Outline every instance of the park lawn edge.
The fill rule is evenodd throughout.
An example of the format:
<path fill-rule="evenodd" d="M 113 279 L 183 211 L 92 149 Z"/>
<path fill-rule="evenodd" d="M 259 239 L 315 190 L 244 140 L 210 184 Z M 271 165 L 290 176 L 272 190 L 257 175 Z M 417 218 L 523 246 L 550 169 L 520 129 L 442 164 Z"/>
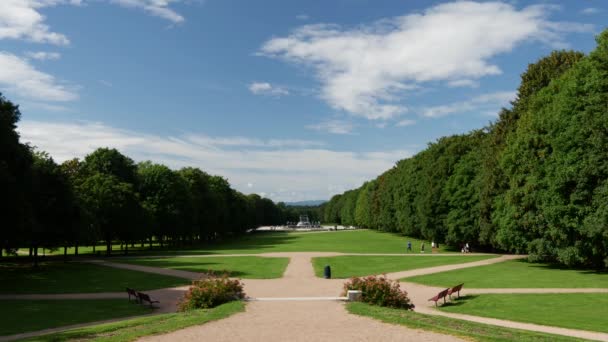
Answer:
<path fill-rule="evenodd" d="M 387 323 L 402 325 L 414 329 L 419 329 L 464 338 L 468 340 L 477 341 L 507 342 L 516 341 L 545 341 L 549 342 L 584 341 L 588 340 L 577 338 L 531 331 L 501 327 L 440 316 L 424 314 L 406 310 L 381 307 L 359 302 L 355 302 L 346 304 L 347 311 L 352 314 L 368 317 Z"/>
<path fill-rule="evenodd" d="M 501 256 L 500 254 L 473 254 L 465 256 L 459 255 L 426 256 L 402 254 L 403 255 L 367 255 L 348 254 L 328 257 L 312 257 L 312 263 L 316 277 L 323 278 L 325 265 L 331 265 L 333 273 L 332 277 L 338 279 L 348 279 L 354 277 L 363 277 L 371 275 L 376 275 L 414 270 L 419 269 L 443 266 L 464 264 L 497 258 Z M 341 274 L 343 272 L 336 272 L 336 268 L 345 265 L 339 260 L 357 259 L 361 259 L 366 261 L 383 258 L 387 259 L 402 260 L 409 258 L 416 258 L 410 260 L 422 260 L 420 258 L 436 258 L 432 260 L 439 261 L 443 260 L 448 262 L 440 262 L 430 265 L 424 265 L 396 267 L 382 271 L 371 271 L 369 272 L 359 271 L 354 274 L 345 276 Z M 372 267 L 362 267 L 372 269 L 376 268 L 376 264 Z M 364 263 L 351 263 L 354 265 L 361 265 Z M 457 260 L 460 262 L 452 262 L 449 260 Z M 331 262 L 338 259 L 338 262 Z"/>
<path fill-rule="evenodd" d="M 141 337 L 168 333 L 188 327 L 226 318 L 234 314 L 245 311 L 245 303 L 242 301 L 232 301 L 211 309 L 202 309 L 185 312 L 152 315 L 115 322 L 101 324 L 33 337 L 19 340 L 30 342 L 36 341 L 41 342 L 67 341 L 72 340 L 84 341 L 88 340 L 103 341 L 118 341 L 123 342 L 136 340 Z"/>
<path fill-rule="evenodd" d="M 237 255 L 231 256 L 218 255 L 216 256 L 206 256 L 202 257 L 196 256 L 189 257 L 171 256 L 160 256 L 157 258 L 132 258 L 119 260 L 115 260 L 116 263 L 160 268 L 164 269 L 182 271 L 201 273 L 228 273 L 230 277 L 234 277 L 244 279 L 277 279 L 282 278 L 287 268 L 290 261 L 290 257 L 273 257 L 246 255 L 241 256 Z M 260 268 L 252 268 L 256 274 L 242 274 L 238 269 L 242 267 L 241 265 L 234 265 L 227 263 L 226 267 L 217 269 L 213 268 L 203 269 L 188 261 L 198 259 L 203 263 L 220 260 L 224 261 L 232 259 L 237 260 L 247 259 L 273 262 L 278 267 L 266 269 L 262 268 L 263 272 L 260 271 Z M 157 265 L 158 261 L 163 259 L 176 262 L 182 261 L 184 265 L 180 267 Z"/>
<path fill-rule="evenodd" d="M 602 333 L 608 333 L 608 329 L 605 324 L 606 309 L 601 310 L 598 308 L 605 308 L 608 300 L 608 293 L 519 293 L 515 294 L 509 293 L 493 293 L 489 294 L 476 294 L 462 296 L 438 308 L 444 312 L 477 316 L 560 328 Z"/>

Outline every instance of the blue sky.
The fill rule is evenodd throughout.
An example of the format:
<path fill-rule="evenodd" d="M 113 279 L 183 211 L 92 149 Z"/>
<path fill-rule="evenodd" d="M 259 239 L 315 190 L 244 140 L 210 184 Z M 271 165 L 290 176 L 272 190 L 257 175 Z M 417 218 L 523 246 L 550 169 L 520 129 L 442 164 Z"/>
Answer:
<path fill-rule="evenodd" d="M 486 125 L 513 99 L 520 75 L 530 63 L 556 49 L 568 48 L 588 52 L 594 47 L 594 36 L 606 27 L 608 4 L 604 1 L 544 1 L 472 2 L 352 0 L 319 1 L 143 0 L 1 0 L 0 5 L 0 92 L 21 106 L 23 116 L 19 128 L 23 140 L 49 152 L 58 162 L 85 155 L 100 146 L 115 147 L 138 161 L 150 159 L 173 167 L 196 166 L 210 173 L 223 175 L 240 191 L 259 194 L 278 201 L 321 199 L 357 186 L 391 167 L 396 161 L 412 155 L 440 136 L 463 133 Z"/>

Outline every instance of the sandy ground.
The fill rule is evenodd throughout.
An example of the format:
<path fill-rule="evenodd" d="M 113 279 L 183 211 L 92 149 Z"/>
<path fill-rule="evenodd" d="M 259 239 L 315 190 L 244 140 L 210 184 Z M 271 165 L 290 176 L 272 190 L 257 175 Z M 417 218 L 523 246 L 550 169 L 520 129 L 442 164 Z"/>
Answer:
<path fill-rule="evenodd" d="M 343 303 L 327 301 L 318 301 L 296 302 L 285 301 L 283 302 L 251 302 L 247 304 L 246 312 L 237 314 L 222 320 L 180 330 L 169 334 L 146 337 L 138 341 L 200 341 L 204 340 L 217 341 L 356 341 L 463 341 L 455 337 L 419 330 L 409 329 L 401 326 L 388 324 L 364 317 L 348 314 L 345 309 Z"/>

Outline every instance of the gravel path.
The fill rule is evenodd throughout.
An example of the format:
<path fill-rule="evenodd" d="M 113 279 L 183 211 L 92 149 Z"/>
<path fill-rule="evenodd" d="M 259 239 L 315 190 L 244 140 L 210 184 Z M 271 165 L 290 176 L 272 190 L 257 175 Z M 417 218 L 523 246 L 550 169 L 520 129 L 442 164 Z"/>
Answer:
<path fill-rule="evenodd" d="M 383 323 L 369 318 L 349 314 L 345 309 L 343 303 L 328 301 L 301 301 L 295 302 L 287 301 L 285 302 L 251 302 L 247 304 L 246 311 L 232 316 L 225 319 L 191 327 L 163 335 L 151 336 L 144 338 L 138 341 L 289 341 L 338 341 L 449 341 L 464 341 L 455 337 L 426 331 L 411 329 L 402 326 Z"/>

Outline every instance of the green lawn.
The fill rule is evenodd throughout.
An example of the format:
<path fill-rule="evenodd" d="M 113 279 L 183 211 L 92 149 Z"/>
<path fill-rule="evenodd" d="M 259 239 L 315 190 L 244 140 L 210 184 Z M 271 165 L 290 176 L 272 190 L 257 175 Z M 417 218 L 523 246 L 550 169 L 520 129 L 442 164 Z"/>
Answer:
<path fill-rule="evenodd" d="M 435 286 L 446 287 L 463 282 L 467 288 L 608 288 L 608 273 L 599 273 L 592 271 L 562 269 L 543 264 L 535 264 L 520 260 L 513 260 L 500 263 L 421 276 L 407 278 L 402 280 Z"/>
<path fill-rule="evenodd" d="M 302 251 L 319 252 L 370 253 L 406 253 L 407 241 L 411 241 L 415 253 L 419 252 L 421 241 L 396 234 L 367 230 L 354 230 L 352 231 L 308 232 L 257 232 L 205 249 L 180 251 L 180 253 L 193 253 L 200 252 L 224 254 L 281 252 L 298 252 Z M 426 252 L 430 254 L 430 242 L 426 242 Z M 439 251 L 443 252 L 445 246 L 441 245 Z"/>
<path fill-rule="evenodd" d="M 228 272 L 230 276 L 251 279 L 262 279 L 281 278 L 289 262 L 289 258 L 244 256 L 240 257 L 184 257 L 152 258 L 130 259 L 120 261 L 125 263 L 181 270 L 199 272 L 220 271 L 224 271 Z"/>
<path fill-rule="evenodd" d="M 151 312 L 151 308 L 119 299 L 109 299 L 105 300 L 0 300 L 0 305 L 5 309 L 0 311 L 0 336 L 20 333 L 96 321 L 147 314 Z"/>
<path fill-rule="evenodd" d="M 313 265 L 317 276 L 322 278 L 325 265 L 331 265 L 332 278 L 345 278 L 401 271 L 444 265 L 472 262 L 496 257 L 491 255 L 471 255 L 469 256 L 349 256 L 323 257 L 313 258 Z"/>
<path fill-rule="evenodd" d="M 210 309 L 189 311 L 185 313 L 175 313 L 158 315 L 132 319 L 118 322 L 92 326 L 28 339 L 26 341 L 52 342 L 69 340 L 76 341 L 119 342 L 133 341 L 144 336 L 166 333 L 185 328 L 190 326 L 203 324 L 207 322 L 224 318 L 239 312 L 244 311 L 245 304 L 240 301 L 235 301 Z"/>
<path fill-rule="evenodd" d="M 109 292 L 116 292 L 125 291 L 126 286 L 142 290 L 147 290 L 185 285 L 189 284 L 190 280 L 154 274 L 81 263 L 69 263 L 56 262 L 40 264 L 39 269 L 35 269 L 29 264 L 25 265 L 12 263 L 8 264 L 0 264 L 0 294 L 35 294 Z"/>
<path fill-rule="evenodd" d="M 407 241 L 412 241 L 413 253 L 419 253 L 422 241 L 397 234 L 372 230 L 358 229 L 358 230 L 319 232 L 272 232 L 265 231 L 255 232 L 234 238 L 226 241 L 204 246 L 186 247 L 178 249 L 168 247 L 160 248 L 156 242 L 150 250 L 147 243 L 143 249 L 137 243 L 135 248 L 129 248 L 129 254 L 144 255 L 206 254 L 255 254 L 271 252 L 332 252 L 355 253 L 406 253 Z M 79 254 L 83 255 L 92 253 L 92 247 L 85 246 L 79 248 Z M 63 254 L 63 248 L 53 251 L 46 250 L 47 256 L 53 255 L 58 256 Z M 105 246 L 97 246 L 96 251 L 100 256 L 105 256 Z M 113 246 L 113 255 L 122 255 L 118 245 Z M 426 240 L 425 245 L 426 254 L 431 252 L 431 242 Z M 441 245 L 438 252 L 447 252 L 445 245 Z M 20 249 L 20 255 L 27 255 L 27 249 Z M 74 250 L 70 247 L 67 252 L 72 257 Z M 42 249 L 38 254 L 42 255 Z"/>
<path fill-rule="evenodd" d="M 397 309 L 393 309 L 370 305 L 363 303 L 349 303 L 346 308 L 350 313 L 373 318 L 387 323 L 403 325 L 410 328 L 427 330 L 462 337 L 467 340 L 475 341 L 506 342 L 518 341 L 519 342 L 526 342 L 530 341 L 539 342 L 543 341 L 550 342 L 584 341 L 579 339 L 562 336 L 526 331 L 495 326 L 438 316 L 422 314 L 411 311 Z"/>
<path fill-rule="evenodd" d="M 524 322 L 575 329 L 604 332 L 608 332 L 608 294 L 599 294 L 577 293 L 575 294 L 488 294 L 464 296 L 459 299 L 440 307 L 442 311 L 458 313 Z"/>

